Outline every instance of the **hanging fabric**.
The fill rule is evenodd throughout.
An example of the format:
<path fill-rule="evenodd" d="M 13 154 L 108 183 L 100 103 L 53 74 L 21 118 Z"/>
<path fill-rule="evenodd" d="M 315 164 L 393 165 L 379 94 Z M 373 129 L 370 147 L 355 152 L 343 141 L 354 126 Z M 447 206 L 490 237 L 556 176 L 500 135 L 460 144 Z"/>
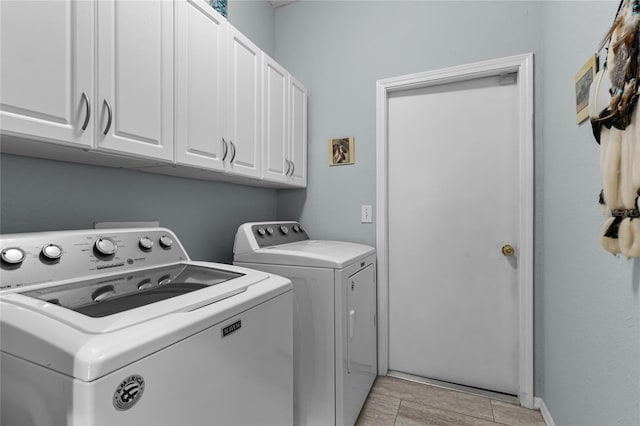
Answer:
<path fill-rule="evenodd" d="M 629 258 L 640 256 L 640 109 L 637 105 L 640 97 L 640 90 L 638 82 L 638 72 L 640 68 L 640 0 L 622 0 L 615 20 L 600 49 L 608 45 L 606 61 L 591 85 L 589 111 L 595 139 L 600 145 L 601 152 L 600 159 L 603 184 L 600 200 L 608 217 L 602 229 L 602 245 L 608 251 L 614 254 L 622 254 Z"/>

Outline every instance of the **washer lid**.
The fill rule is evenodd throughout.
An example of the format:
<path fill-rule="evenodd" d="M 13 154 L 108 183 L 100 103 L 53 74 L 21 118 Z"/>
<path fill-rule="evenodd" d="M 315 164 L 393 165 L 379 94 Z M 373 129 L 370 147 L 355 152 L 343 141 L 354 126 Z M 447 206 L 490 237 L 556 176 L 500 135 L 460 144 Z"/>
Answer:
<path fill-rule="evenodd" d="M 234 258 L 235 262 L 246 262 L 295 266 L 326 268 L 341 269 L 363 258 L 375 253 L 375 249 L 369 246 L 355 243 L 325 240 L 307 240 L 297 242 L 261 248 L 248 253 L 236 254 Z"/>
<path fill-rule="evenodd" d="M 71 299 L 82 294 L 73 292 L 67 295 L 62 287 L 72 282 L 41 286 L 42 290 L 38 295 L 57 296 L 58 303 L 30 296 L 13 289 L 0 293 L 0 339 L 2 351 L 85 382 L 90 382 L 159 351 L 211 327 L 218 326 L 221 332 L 231 318 L 291 290 L 291 283 L 288 279 L 230 265 L 190 261 L 184 263 L 197 268 L 187 268 L 189 277 L 177 274 L 193 286 L 204 280 L 211 285 L 188 292 L 178 286 L 181 295 L 123 310 L 106 304 L 117 299 L 120 289 L 116 288 L 116 295 L 97 304 L 73 303 Z M 222 273 L 222 280 L 227 274 L 238 276 L 215 284 L 203 268 L 210 268 L 215 274 Z M 46 293 L 44 287 L 60 289 L 62 293 Z M 117 311 L 106 315 L 96 305 L 105 304 L 107 311 Z M 169 284 L 161 284 L 156 288 L 171 291 Z M 130 304 L 137 304 L 137 298 L 125 299 Z M 155 287 L 148 289 L 152 295 L 159 295 Z M 78 306 L 77 311 L 63 305 Z M 87 315 L 89 310 L 94 316 Z"/>

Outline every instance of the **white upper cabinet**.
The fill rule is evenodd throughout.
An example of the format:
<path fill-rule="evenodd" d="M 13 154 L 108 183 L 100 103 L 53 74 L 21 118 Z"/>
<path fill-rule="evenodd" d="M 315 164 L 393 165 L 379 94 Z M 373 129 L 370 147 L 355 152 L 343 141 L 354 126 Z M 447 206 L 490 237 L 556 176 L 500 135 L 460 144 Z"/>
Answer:
<path fill-rule="evenodd" d="M 292 186 L 306 187 L 307 149 L 307 89 L 276 62 L 264 54 L 263 69 L 264 98 L 263 105 L 263 113 L 264 119 L 263 130 L 264 148 L 263 161 L 263 179 L 276 182 L 282 182 Z"/>
<path fill-rule="evenodd" d="M 235 174 L 259 178 L 261 174 L 261 71 L 261 50 L 246 37 L 230 24 L 228 24 L 228 39 L 227 64 L 228 68 L 226 112 L 227 116 L 227 125 L 225 133 L 228 137 L 226 141 L 229 145 L 229 170 Z"/>
<path fill-rule="evenodd" d="M 97 145 L 100 150 L 127 154 L 140 157 L 173 161 L 173 109 L 174 105 L 173 92 L 174 82 L 173 63 L 173 2 L 160 0 L 101 0 L 97 3 L 98 31 L 98 49 L 97 72 L 98 77 L 97 100 Z"/>
<path fill-rule="evenodd" d="M 0 75 L 0 117 L 2 134 L 27 137 L 54 142 L 91 147 L 93 142 L 93 123 L 95 119 L 93 75 L 94 42 L 93 31 L 94 3 L 89 1 L 60 0 L 56 1 L 0 1 L 0 61 L 2 68 Z"/>
<path fill-rule="evenodd" d="M 288 72 L 268 55 L 263 55 L 263 115 L 264 119 L 263 126 L 263 178 L 274 181 L 287 182 L 291 166 L 288 156 L 289 132 L 288 108 L 289 82 Z"/>
<path fill-rule="evenodd" d="M 203 0 L 0 0 L 0 133 L 3 137 L 5 152 L 120 167 L 145 167 L 149 171 L 277 187 L 306 186 L 307 160 L 307 91 L 300 83 Z"/>
<path fill-rule="evenodd" d="M 225 89 L 227 74 L 225 65 L 226 55 L 226 20 L 209 6 L 205 0 L 177 0 L 175 4 L 176 22 L 176 62 L 175 66 L 176 76 L 176 160 L 178 164 L 195 166 L 204 169 L 225 170 L 225 161 L 230 158 L 230 145 L 224 140 L 226 97 Z"/>
<path fill-rule="evenodd" d="M 307 181 L 307 101 L 308 93 L 306 88 L 297 80 L 292 76 L 290 76 L 289 97 L 290 95 L 289 111 L 290 123 L 289 158 L 292 168 L 289 174 L 290 180 L 288 182 L 296 186 L 306 187 Z"/>

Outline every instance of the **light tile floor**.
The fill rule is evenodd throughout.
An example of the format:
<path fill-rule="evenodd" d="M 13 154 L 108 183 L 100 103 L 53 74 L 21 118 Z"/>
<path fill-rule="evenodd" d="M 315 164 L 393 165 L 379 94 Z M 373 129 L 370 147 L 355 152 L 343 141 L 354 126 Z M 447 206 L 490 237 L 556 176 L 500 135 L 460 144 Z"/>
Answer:
<path fill-rule="evenodd" d="M 530 410 L 516 405 L 494 400 L 484 397 L 390 377 L 382 377 L 377 378 L 357 421 L 356 426 L 422 426 L 426 425 L 443 426 L 546 426 L 539 411 Z"/>

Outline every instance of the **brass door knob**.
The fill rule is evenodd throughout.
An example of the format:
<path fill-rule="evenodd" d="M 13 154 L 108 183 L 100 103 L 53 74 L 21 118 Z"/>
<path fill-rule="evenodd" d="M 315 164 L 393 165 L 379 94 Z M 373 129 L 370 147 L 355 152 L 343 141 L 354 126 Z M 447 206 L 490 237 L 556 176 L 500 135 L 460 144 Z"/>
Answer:
<path fill-rule="evenodd" d="M 515 249 L 510 244 L 506 244 L 502 246 L 501 251 L 503 255 L 509 257 L 509 256 L 513 256 L 515 253 Z"/>

